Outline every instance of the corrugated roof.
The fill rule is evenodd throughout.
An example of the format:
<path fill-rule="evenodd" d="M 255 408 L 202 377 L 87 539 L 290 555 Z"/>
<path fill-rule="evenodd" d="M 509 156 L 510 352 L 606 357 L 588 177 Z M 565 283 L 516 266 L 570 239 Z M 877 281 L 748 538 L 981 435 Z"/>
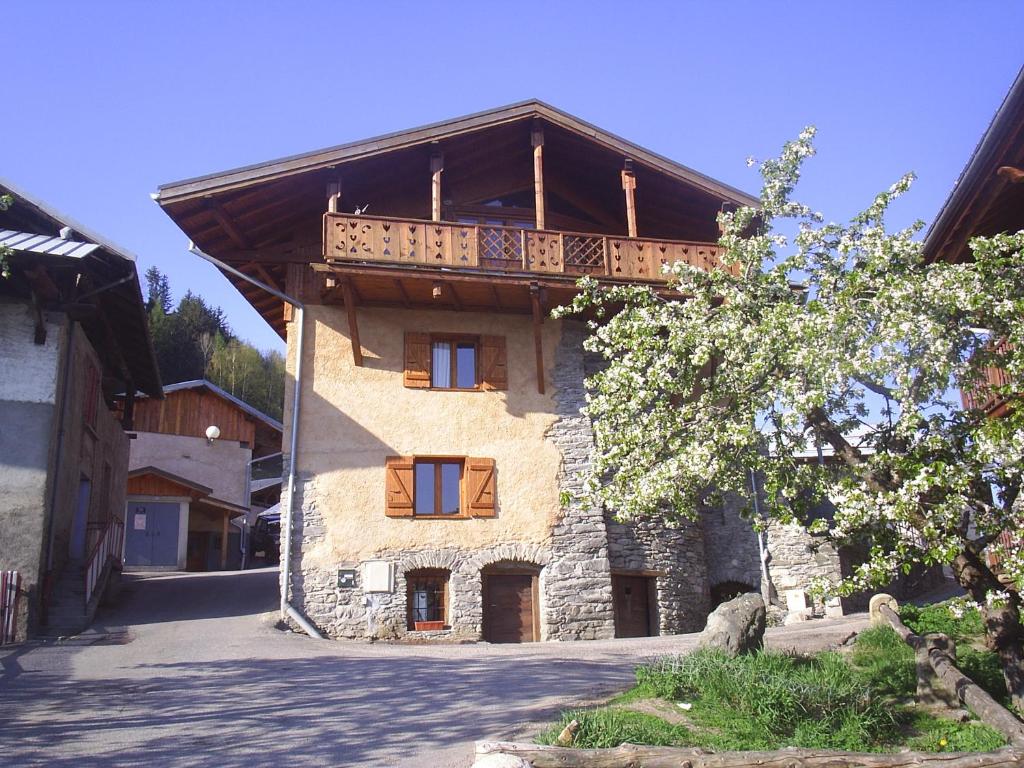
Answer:
<path fill-rule="evenodd" d="M 17 198 L 19 206 L 28 206 L 62 226 L 67 226 L 87 240 L 98 244 L 111 253 L 129 262 L 136 262 L 137 258 L 132 252 L 114 243 L 110 240 L 98 234 L 39 198 L 27 192 L 22 188 L 4 177 L 0 176 L 0 188 L 5 189 Z"/>
<path fill-rule="evenodd" d="M 101 247 L 97 244 L 77 241 L 62 238 L 4 229 L 0 229 L 0 248 L 9 248 L 13 250 L 38 254 L 75 258 L 81 258 Z"/>

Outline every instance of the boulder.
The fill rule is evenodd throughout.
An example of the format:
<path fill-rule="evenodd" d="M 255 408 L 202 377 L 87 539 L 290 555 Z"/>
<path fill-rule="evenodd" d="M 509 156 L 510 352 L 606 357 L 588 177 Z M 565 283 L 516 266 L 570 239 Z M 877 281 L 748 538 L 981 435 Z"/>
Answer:
<path fill-rule="evenodd" d="M 747 593 L 721 604 L 709 615 L 706 626 L 699 640 L 700 647 L 718 648 L 733 656 L 763 649 L 763 639 L 766 622 L 766 610 L 762 597 L 756 593 Z"/>

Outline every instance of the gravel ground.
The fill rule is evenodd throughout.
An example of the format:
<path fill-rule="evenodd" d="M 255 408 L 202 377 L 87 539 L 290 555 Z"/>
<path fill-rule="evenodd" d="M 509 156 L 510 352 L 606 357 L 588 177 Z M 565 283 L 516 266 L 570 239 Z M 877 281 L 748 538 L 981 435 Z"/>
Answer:
<path fill-rule="evenodd" d="M 408 645 L 316 640 L 276 629 L 277 570 L 128 577 L 116 608 L 103 611 L 91 631 L 58 644 L 30 644 L 0 651 L 0 765 L 90 768 L 94 766 L 189 766 L 201 763 L 227 768 L 285 764 L 292 766 L 377 766 L 454 768 L 471 765 L 474 740 L 525 738 L 567 706 L 593 702 L 630 686 L 634 665 L 650 657 L 693 649 L 697 635 L 584 642 L 517 645 Z M 838 644 L 867 624 L 864 615 L 768 630 L 768 647 L 811 651 Z"/>

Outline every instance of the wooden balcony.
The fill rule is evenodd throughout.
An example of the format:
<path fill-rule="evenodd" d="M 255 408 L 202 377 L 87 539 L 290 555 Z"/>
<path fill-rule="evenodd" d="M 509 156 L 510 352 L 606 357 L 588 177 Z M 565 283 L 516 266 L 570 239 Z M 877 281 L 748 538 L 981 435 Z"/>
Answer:
<path fill-rule="evenodd" d="M 334 213 L 324 215 L 324 256 L 326 263 L 367 262 L 386 265 L 549 277 L 591 275 L 598 278 L 620 281 L 665 282 L 661 266 L 679 261 L 707 270 L 722 268 L 719 245 L 711 243 L 623 237 L 584 233 L 390 218 Z"/>
<path fill-rule="evenodd" d="M 996 366 L 988 366 L 984 369 L 984 381 L 974 388 L 961 390 L 962 401 L 964 409 L 979 409 L 994 417 L 1002 416 L 1008 408 L 1008 397 L 996 390 L 1009 386 L 1011 382 L 1008 374 L 1004 369 Z M 1006 354 L 1011 348 L 1009 342 L 1004 340 L 998 343 L 995 347 L 996 354 Z"/>

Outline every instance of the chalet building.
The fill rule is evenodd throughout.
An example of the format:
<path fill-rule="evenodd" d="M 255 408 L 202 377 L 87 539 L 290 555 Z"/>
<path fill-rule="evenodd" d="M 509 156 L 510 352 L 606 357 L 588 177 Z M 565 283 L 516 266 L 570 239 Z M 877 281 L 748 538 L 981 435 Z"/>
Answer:
<path fill-rule="evenodd" d="M 126 570 L 186 570 L 197 571 L 242 568 L 245 534 L 254 516 L 251 499 L 253 465 L 266 457 L 280 454 L 282 424 L 208 381 L 194 380 L 165 386 L 163 399 L 141 397 L 136 399 L 127 484 L 124 566 Z M 124 396 L 117 399 L 123 408 Z"/>
<path fill-rule="evenodd" d="M 965 262 L 972 257 L 967 243 L 974 237 L 1017 232 L 1024 229 L 1024 69 L 1022 69 L 956 183 L 951 193 L 928 232 L 925 243 L 925 257 L 933 261 Z M 979 391 L 963 391 L 962 396 L 965 407 L 980 407 L 995 418 L 1004 415 L 1008 406 L 1006 399 L 983 386 Z M 1004 370 L 990 367 L 987 372 L 988 383 L 993 386 L 1005 386 L 1009 381 Z"/>
<path fill-rule="evenodd" d="M 970 158 L 938 216 L 928 232 L 925 243 L 925 258 L 935 261 L 966 262 L 972 257 L 967 243 L 974 237 L 1017 232 L 1024 229 L 1024 68 L 1022 68 L 987 130 Z M 1007 398 L 993 389 L 1010 383 L 1004 369 L 990 366 L 986 371 L 984 384 L 976 389 L 964 389 L 961 394 L 964 408 L 980 408 L 993 418 L 1005 417 L 1011 405 Z M 1013 532 L 1005 531 L 1000 535 L 1003 545 L 1011 545 L 1014 540 Z M 1021 541 L 1019 531 L 1015 541 Z M 1005 340 L 996 343 L 1005 345 Z"/>
<path fill-rule="evenodd" d="M 162 393 L 133 256 L 8 182 L 0 180 L 0 195 L 11 196 L 12 205 L 0 214 L 0 249 L 9 249 L 9 276 L 0 278 L 0 496 L 0 571 L 18 571 L 20 583 L 16 614 L 16 640 L 42 632 L 70 635 L 88 625 L 112 569 L 119 568 L 129 442 L 124 426 L 131 427 L 132 405 L 128 403 L 120 421 L 111 408 L 115 392 L 138 390 L 158 399 Z"/>
<path fill-rule="evenodd" d="M 290 562 L 282 563 L 287 601 L 330 636 L 482 639 L 495 642 L 602 638 L 691 631 L 703 628 L 714 583 L 760 572 L 756 536 L 733 512 L 738 534 L 727 533 L 717 517 L 709 515 L 714 537 L 699 522 L 670 528 L 645 523 L 624 524 L 576 501 L 593 449 L 591 425 L 583 414 L 585 374 L 597 363 L 581 349 L 586 327 L 577 320 L 551 320 L 550 309 L 572 300 L 578 276 L 664 288 L 661 265 L 681 260 L 704 269 L 719 269 L 716 214 L 725 207 L 757 204 L 750 196 L 539 102 L 531 101 L 442 123 L 161 187 L 157 201 L 202 251 L 229 267 L 223 273 L 288 342 L 289 391 L 286 398 L 284 446 L 290 446 L 296 373 L 300 398 L 296 444 L 297 483 L 291 505 Z M 302 302 L 302 313 L 238 275 L 247 275 Z"/>

